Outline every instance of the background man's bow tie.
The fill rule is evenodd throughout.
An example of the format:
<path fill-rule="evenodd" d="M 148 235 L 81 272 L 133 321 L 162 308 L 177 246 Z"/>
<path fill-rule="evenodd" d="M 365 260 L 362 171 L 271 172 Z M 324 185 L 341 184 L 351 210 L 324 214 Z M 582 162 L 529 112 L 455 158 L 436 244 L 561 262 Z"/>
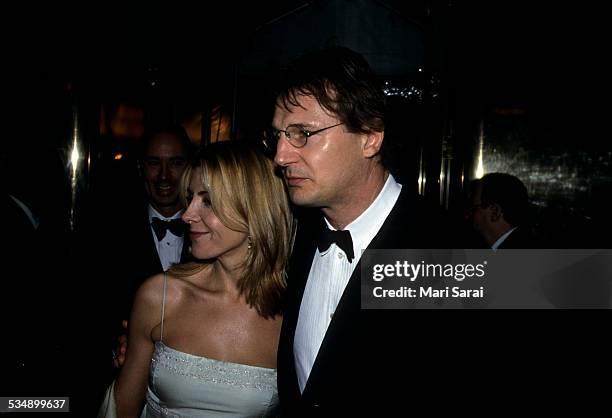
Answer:
<path fill-rule="evenodd" d="M 338 231 L 334 231 L 327 228 L 324 228 L 321 233 L 317 242 L 317 246 L 320 252 L 324 252 L 334 243 L 347 254 L 346 255 L 349 262 L 352 262 L 354 257 L 353 244 L 350 232 L 348 230 Z"/>
<path fill-rule="evenodd" d="M 161 219 L 157 217 L 153 217 L 151 224 L 158 240 L 161 241 L 165 237 L 168 230 L 174 235 L 178 237 L 182 237 L 184 232 L 185 226 L 184 222 L 179 218 L 174 219 L 167 221 Z"/>

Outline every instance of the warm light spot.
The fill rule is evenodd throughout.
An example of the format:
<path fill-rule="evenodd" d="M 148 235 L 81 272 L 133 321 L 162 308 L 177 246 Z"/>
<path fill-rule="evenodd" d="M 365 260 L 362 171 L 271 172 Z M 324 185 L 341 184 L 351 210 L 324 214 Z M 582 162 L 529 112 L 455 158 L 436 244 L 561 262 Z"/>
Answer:
<path fill-rule="evenodd" d="M 478 158 L 478 164 L 477 166 L 475 179 L 479 179 L 483 177 L 485 173 L 483 162 L 483 152 L 481 147 Z"/>
<path fill-rule="evenodd" d="M 110 121 L 110 128 L 113 135 L 117 137 L 140 138 L 144 132 L 144 109 L 135 105 L 124 103 L 120 103 Z"/>
<path fill-rule="evenodd" d="M 480 124 L 479 141 L 479 149 L 477 159 L 477 166 L 475 174 L 475 179 L 481 179 L 485 173 L 483 161 L 484 141 L 484 123 L 482 120 Z"/>
<path fill-rule="evenodd" d="M 79 157 L 80 157 L 77 145 L 75 140 L 73 147 L 73 148 L 71 152 L 71 156 L 70 159 L 72 167 L 73 175 L 75 175 L 78 167 Z"/>
<path fill-rule="evenodd" d="M 114 160 L 121 160 L 123 157 L 124 156 L 120 153 L 118 153 L 114 155 Z"/>

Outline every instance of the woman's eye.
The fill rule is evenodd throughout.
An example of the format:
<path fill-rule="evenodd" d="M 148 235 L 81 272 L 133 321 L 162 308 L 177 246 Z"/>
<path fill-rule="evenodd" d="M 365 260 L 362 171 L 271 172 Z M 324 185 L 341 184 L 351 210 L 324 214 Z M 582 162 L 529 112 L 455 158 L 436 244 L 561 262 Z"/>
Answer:
<path fill-rule="evenodd" d="M 202 200 L 203 206 L 209 208 L 207 207 L 211 207 L 211 200 L 208 198 L 203 198 Z"/>

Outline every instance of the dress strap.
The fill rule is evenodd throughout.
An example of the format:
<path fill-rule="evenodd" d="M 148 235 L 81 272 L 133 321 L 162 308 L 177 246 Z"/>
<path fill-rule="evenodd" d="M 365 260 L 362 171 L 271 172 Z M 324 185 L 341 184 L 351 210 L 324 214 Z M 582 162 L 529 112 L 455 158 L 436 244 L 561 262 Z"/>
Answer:
<path fill-rule="evenodd" d="M 164 271 L 164 280 L 162 302 L 161 316 L 160 335 L 160 342 L 163 342 L 163 329 L 164 323 L 165 303 L 166 299 L 167 279 L 167 272 Z"/>

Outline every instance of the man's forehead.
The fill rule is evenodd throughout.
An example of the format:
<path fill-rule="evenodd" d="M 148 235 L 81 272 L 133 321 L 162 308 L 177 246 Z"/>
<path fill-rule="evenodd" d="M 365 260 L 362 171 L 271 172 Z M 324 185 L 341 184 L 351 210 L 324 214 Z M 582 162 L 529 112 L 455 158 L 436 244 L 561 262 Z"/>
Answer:
<path fill-rule="evenodd" d="M 146 148 L 145 153 L 145 157 L 164 157 L 168 158 L 175 157 L 185 157 L 185 151 L 180 140 L 176 135 L 170 134 L 158 134 L 150 140 Z"/>
<path fill-rule="evenodd" d="M 330 115 L 320 104 L 315 97 L 311 96 L 301 95 L 296 98 L 298 102 L 293 104 L 288 102 L 284 103 L 279 99 L 276 104 L 273 118 L 275 122 L 285 121 L 304 122 L 309 122 L 323 118 L 329 117 L 334 118 L 334 115 Z"/>
<path fill-rule="evenodd" d="M 483 183 L 479 182 L 474 187 L 470 195 L 472 201 L 477 203 L 480 199 L 482 194 L 482 184 Z"/>

